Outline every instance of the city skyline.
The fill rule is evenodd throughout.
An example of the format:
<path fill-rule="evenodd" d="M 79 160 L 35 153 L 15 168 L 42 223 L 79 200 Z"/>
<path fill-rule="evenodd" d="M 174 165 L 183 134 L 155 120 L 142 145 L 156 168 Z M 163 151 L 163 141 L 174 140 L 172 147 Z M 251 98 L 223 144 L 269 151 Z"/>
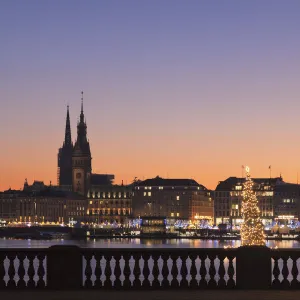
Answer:
<path fill-rule="evenodd" d="M 93 172 L 115 174 L 117 183 L 129 183 L 136 177 L 143 179 L 159 176 L 167 178 L 191 178 L 213 190 L 219 182 L 230 176 L 242 177 L 241 165 L 249 164 L 253 177 L 270 177 L 268 166 L 272 164 L 272 177 L 282 175 L 285 181 L 296 182 L 300 164 L 298 159 L 300 151 L 298 113 L 299 109 L 300 41 L 296 34 L 300 24 L 298 16 L 300 5 L 299 1 L 260 1 L 223 3 L 219 1 L 149 1 L 142 4 L 138 1 L 90 1 L 86 3 L 79 1 L 67 1 L 57 4 L 46 1 L 7 1 L 0 4 L 0 31 L 2 39 L 0 86 L 2 91 L 0 116 L 2 123 L 0 134 L 2 138 L 0 190 L 22 188 L 25 178 L 56 184 L 57 164 L 57 151 L 63 142 L 66 110 L 69 104 L 73 141 L 76 134 L 76 122 L 80 112 L 80 91 L 84 90 L 84 106 L 93 161 Z"/>

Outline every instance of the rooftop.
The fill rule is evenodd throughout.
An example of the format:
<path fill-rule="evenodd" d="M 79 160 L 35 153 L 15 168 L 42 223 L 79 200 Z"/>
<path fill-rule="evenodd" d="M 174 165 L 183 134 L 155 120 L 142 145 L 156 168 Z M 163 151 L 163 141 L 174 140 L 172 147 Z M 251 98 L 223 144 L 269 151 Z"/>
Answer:
<path fill-rule="evenodd" d="M 45 187 L 44 189 L 36 191 L 32 191 L 31 189 L 25 190 L 7 190 L 3 192 L 0 192 L 0 196 L 2 196 L 2 198 L 6 196 L 23 197 L 43 197 L 62 198 L 75 200 L 77 199 L 78 200 L 85 199 L 85 198 L 77 193 L 68 191 L 65 191 L 54 189 L 50 187 Z"/>
<path fill-rule="evenodd" d="M 230 177 L 223 181 L 220 181 L 216 188 L 216 191 L 230 191 L 235 189 L 233 188 L 237 185 L 240 185 L 244 183 L 245 179 L 246 178 Z M 283 177 L 276 177 L 274 178 L 252 178 L 255 184 L 261 185 L 265 185 L 274 186 L 279 184 L 283 184 L 284 182 L 282 178 Z"/>
<path fill-rule="evenodd" d="M 92 174 L 91 177 L 91 185 L 111 185 L 113 180 L 114 180 L 115 176 L 111 174 Z"/>
<path fill-rule="evenodd" d="M 138 183 L 137 186 L 188 186 L 193 187 L 191 186 L 197 187 L 201 187 L 205 190 L 207 189 L 202 185 L 201 185 L 194 180 L 192 179 L 165 179 L 158 176 L 157 177 L 143 181 Z"/>

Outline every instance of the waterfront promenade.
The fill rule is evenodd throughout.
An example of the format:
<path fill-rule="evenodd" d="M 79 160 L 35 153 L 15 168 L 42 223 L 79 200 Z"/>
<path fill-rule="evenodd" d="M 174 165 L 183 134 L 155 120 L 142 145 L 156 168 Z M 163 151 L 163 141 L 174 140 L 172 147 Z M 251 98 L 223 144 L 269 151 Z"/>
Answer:
<path fill-rule="evenodd" d="M 211 300 L 215 299 L 226 300 L 235 300 L 239 299 L 248 300 L 253 300 L 257 299 L 262 300 L 294 300 L 300 298 L 300 291 L 288 291 L 270 290 L 266 291 L 254 290 L 245 290 L 241 291 L 237 290 L 200 290 L 194 291 L 190 290 L 146 291 L 85 291 L 87 290 L 79 291 L 18 291 L 1 291 L 0 294 L 1 298 L 5 299 L 16 300 L 22 299 L 23 300 L 68 300 L 66 299 L 79 300 L 85 299 L 94 300 L 104 299 L 117 300 L 125 298 L 132 300 L 165 300 L 169 299 L 176 300 L 195 300 L 199 299 Z"/>

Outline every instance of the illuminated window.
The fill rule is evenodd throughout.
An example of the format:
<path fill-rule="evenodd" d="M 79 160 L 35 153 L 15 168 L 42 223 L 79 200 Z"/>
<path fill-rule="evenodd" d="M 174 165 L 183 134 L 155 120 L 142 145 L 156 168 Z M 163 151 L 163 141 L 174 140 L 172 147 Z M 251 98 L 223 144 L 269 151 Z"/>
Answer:
<path fill-rule="evenodd" d="M 180 200 L 180 196 L 176 196 L 176 200 Z"/>
<path fill-rule="evenodd" d="M 151 186 L 147 188 L 150 190 L 153 188 Z"/>
<path fill-rule="evenodd" d="M 144 196 L 148 195 L 147 194 L 147 192 L 144 192 Z"/>
<path fill-rule="evenodd" d="M 242 190 L 242 186 L 240 184 L 239 186 L 235 186 L 235 189 L 238 190 Z"/>
<path fill-rule="evenodd" d="M 180 214 L 177 212 L 176 216 L 177 215 L 178 218 Z"/>
<path fill-rule="evenodd" d="M 236 209 L 237 211 L 238 207 L 238 204 L 232 204 L 232 209 Z"/>
<path fill-rule="evenodd" d="M 92 201 L 88 202 L 90 203 L 90 205 L 94 202 Z"/>
<path fill-rule="evenodd" d="M 148 196 L 151 196 L 151 192 L 148 192 Z"/>
<path fill-rule="evenodd" d="M 273 191 L 268 191 L 263 194 L 265 196 L 273 196 Z"/>
<path fill-rule="evenodd" d="M 163 190 L 163 187 L 161 186 L 160 185 L 159 190 Z"/>
<path fill-rule="evenodd" d="M 144 187 L 145 190 L 149 189 L 147 188 L 149 187 Z"/>
<path fill-rule="evenodd" d="M 171 217 L 174 217 L 174 213 L 171 213 Z"/>

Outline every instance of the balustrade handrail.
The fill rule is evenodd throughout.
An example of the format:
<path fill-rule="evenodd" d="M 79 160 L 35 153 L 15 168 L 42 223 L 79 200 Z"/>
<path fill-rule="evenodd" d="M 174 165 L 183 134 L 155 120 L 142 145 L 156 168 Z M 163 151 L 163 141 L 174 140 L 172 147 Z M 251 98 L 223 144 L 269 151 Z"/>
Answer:
<path fill-rule="evenodd" d="M 203 254 L 204 253 L 208 254 L 229 253 L 236 253 L 238 249 L 239 248 L 230 248 L 226 249 L 220 248 L 87 248 L 81 247 L 81 253 L 86 253 L 93 252 L 91 253 L 100 252 L 104 253 L 108 252 L 113 254 L 114 253 L 139 253 L 143 252 L 148 253 L 170 253 L 174 254 L 187 253 L 199 253 Z"/>
<path fill-rule="evenodd" d="M 164 252 L 168 252 L 172 253 L 177 252 L 190 252 L 192 253 L 197 252 L 216 253 L 220 252 L 221 253 L 225 252 L 232 253 L 236 252 L 239 248 L 225 248 L 227 249 L 219 248 L 157 248 L 159 247 L 153 248 L 108 248 L 104 247 L 102 248 L 98 248 L 78 247 L 81 251 L 86 252 L 93 252 L 97 251 L 106 252 Z M 0 252 L 38 252 L 48 252 L 51 247 L 47 248 L 0 248 Z M 277 249 L 272 251 L 276 252 L 287 251 L 300 251 L 300 247 L 299 249 Z M 58 246 L 63 248 L 68 246 Z"/>
<path fill-rule="evenodd" d="M 23 253 L 29 252 L 27 253 L 34 252 L 48 252 L 49 250 L 49 248 L 0 248 L 0 252 L 2 253 L 11 252 L 25 252 Z"/>
<path fill-rule="evenodd" d="M 271 255 L 272 253 L 287 252 L 292 252 L 296 253 L 300 252 L 300 248 L 279 248 L 273 249 L 275 248 L 270 248 Z"/>
<path fill-rule="evenodd" d="M 95 248 L 81 247 L 70 245 L 71 247 L 75 247 L 80 249 L 85 252 L 87 251 L 116 252 L 122 251 L 129 252 L 127 251 L 134 252 L 139 252 L 143 251 L 148 252 L 185 252 L 209 252 L 213 253 L 222 252 L 236 252 L 239 248 L 157 248 L 159 247 L 151 248 L 111 248 L 103 247 Z M 20 247 L 12 248 L 0 248 L 0 252 L 12 252 L 10 251 L 17 252 L 15 251 L 22 252 L 48 252 L 51 247 L 45 248 L 18 248 Z M 296 250 L 300 252 L 300 248 L 298 249 L 277 249 L 271 251 L 280 251 L 284 250 L 292 251 Z M 61 247 L 61 249 L 69 247 L 67 246 L 56 245 L 53 247 Z"/>

